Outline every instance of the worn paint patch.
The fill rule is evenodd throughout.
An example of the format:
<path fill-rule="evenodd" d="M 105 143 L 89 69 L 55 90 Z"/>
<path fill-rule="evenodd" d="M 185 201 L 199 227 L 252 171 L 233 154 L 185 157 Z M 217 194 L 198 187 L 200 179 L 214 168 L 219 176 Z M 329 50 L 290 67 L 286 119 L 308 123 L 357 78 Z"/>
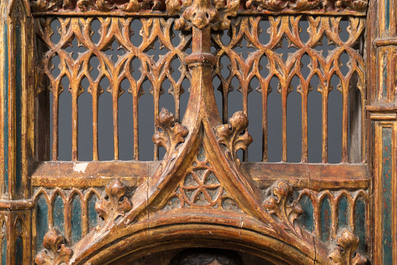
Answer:
<path fill-rule="evenodd" d="M 72 212 L 71 221 L 72 233 L 71 237 L 72 243 L 75 243 L 79 241 L 81 237 L 82 233 L 82 227 L 81 229 L 82 223 L 82 212 L 81 201 L 79 196 L 74 196 L 72 204 Z"/>
<path fill-rule="evenodd" d="M 43 195 L 42 194 L 37 202 L 36 211 L 36 219 L 37 217 L 36 226 L 36 231 L 37 235 L 36 242 L 36 249 L 39 250 L 42 248 L 43 239 L 48 229 L 48 206 L 46 201 Z"/>
<path fill-rule="evenodd" d="M 393 262 L 392 258 L 393 254 L 392 235 L 391 230 L 392 232 L 392 128 L 382 128 L 382 171 L 381 175 L 382 189 L 382 215 L 383 219 L 382 224 L 382 232 L 383 264 L 392 264 Z"/>
<path fill-rule="evenodd" d="M 15 259 L 16 265 L 23 264 L 23 239 L 21 237 L 17 237 L 16 242 L 16 254 Z"/>
<path fill-rule="evenodd" d="M 385 30 L 387 34 L 390 30 L 390 0 L 385 0 Z"/>
<path fill-rule="evenodd" d="M 327 241 L 330 240 L 331 234 L 331 212 L 330 201 L 328 197 L 323 200 L 322 199 L 320 210 L 321 214 L 320 215 L 321 238 L 323 241 Z"/>
<path fill-rule="evenodd" d="M 384 51 L 383 56 L 382 74 L 383 76 L 382 80 L 383 84 L 382 91 L 382 96 L 383 98 L 387 98 L 388 90 L 388 85 L 387 87 L 388 81 L 388 56 L 389 52 L 388 51 Z"/>
<path fill-rule="evenodd" d="M 2 241 L 2 247 L 1 256 L 2 260 L 1 264 L 3 265 L 7 265 L 7 239 L 4 235 L 4 237 Z"/>
<path fill-rule="evenodd" d="M 367 252 L 366 237 L 366 206 L 365 201 L 361 198 L 359 198 L 356 203 L 355 206 L 354 212 L 355 220 L 355 233 L 356 235 L 359 239 L 359 251 L 360 249 L 363 253 Z"/>
<path fill-rule="evenodd" d="M 95 195 L 91 195 L 88 202 L 88 213 L 89 227 L 90 229 L 94 228 L 97 224 L 97 220 L 98 216 L 96 211 L 95 209 L 95 205 L 97 201 L 97 197 Z"/>
<path fill-rule="evenodd" d="M 303 211 L 303 213 L 299 216 L 298 221 L 298 223 L 309 231 L 313 232 L 313 214 L 314 210 L 312 202 L 308 196 L 303 196 L 301 200 L 300 201 L 300 205 Z"/>
<path fill-rule="evenodd" d="M 338 231 L 344 230 L 342 229 L 344 228 L 348 228 L 349 226 L 348 222 L 348 218 L 350 214 L 350 211 L 349 204 L 346 197 L 344 196 L 343 196 L 339 199 L 338 204 L 338 227 Z"/>
<path fill-rule="evenodd" d="M 88 163 L 75 163 L 73 166 L 73 170 L 76 172 L 80 173 L 84 173 L 88 165 Z"/>
<path fill-rule="evenodd" d="M 58 228 L 61 233 L 64 233 L 64 225 L 65 221 L 64 214 L 64 204 L 62 198 L 58 195 L 55 200 L 54 203 L 53 208 L 53 212 L 54 226 Z"/>

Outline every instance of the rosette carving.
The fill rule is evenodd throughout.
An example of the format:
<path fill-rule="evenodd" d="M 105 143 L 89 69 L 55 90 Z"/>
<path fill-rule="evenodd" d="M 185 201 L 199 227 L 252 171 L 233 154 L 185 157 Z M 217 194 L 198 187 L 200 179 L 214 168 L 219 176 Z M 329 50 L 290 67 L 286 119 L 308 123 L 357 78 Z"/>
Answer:
<path fill-rule="evenodd" d="M 67 246 L 66 240 L 63 235 L 60 234 L 55 228 L 51 228 L 44 237 L 43 241 L 43 245 L 44 249 L 36 256 L 35 260 L 35 264 L 40 265 L 56 265 L 67 264 L 72 256 L 73 252 L 70 247 Z"/>
<path fill-rule="evenodd" d="M 247 129 L 248 125 L 248 119 L 246 115 L 241 111 L 240 111 L 233 114 L 233 115 L 229 120 L 228 124 L 221 125 L 216 128 L 216 135 L 218 139 L 218 143 L 224 145 L 227 149 L 226 153 L 229 159 L 236 161 L 239 165 L 240 161 L 237 156 L 237 151 L 240 149 L 246 150 L 249 144 L 251 144 L 253 140 L 246 129 Z"/>
<path fill-rule="evenodd" d="M 157 145 L 162 146 L 166 149 L 166 158 L 170 157 L 170 155 L 176 148 L 179 143 L 183 143 L 185 138 L 188 134 L 188 129 L 184 126 L 179 123 L 180 122 L 175 122 L 175 118 L 173 114 L 168 111 L 167 109 L 163 108 L 158 116 L 155 120 L 156 126 L 162 129 L 154 134 L 152 139 Z"/>
<path fill-rule="evenodd" d="M 300 229 L 294 225 L 294 222 L 299 216 L 303 211 L 299 205 L 297 200 L 289 201 L 290 197 L 293 191 L 293 187 L 284 181 L 279 181 L 272 189 L 272 196 L 267 199 L 264 203 L 264 207 L 268 212 L 269 214 L 274 216 L 282 222 L 286 229 L 297 232 L 300 235 Z"/>
<path fill-rule="evenodd" d="M 190 30 L 192 26 L 194 26 L 200 29 L 210 25 L 213 30 L 224 30 L 229 28 L 231 22 L 228 17 L 236 16 L 240 4 L 240 0 L 180 0 L 166 0 L 166 8 L 170 15 L 182 14 L 180 18 L 175 23 L 176 30 Z"/>
<path fill-rule="evenodd" d="M 110 183 L 106 186 L 105 191 L 100 200 L 96 203 L 95 208 L 100 218 L 104 220 L 104 224 L 103 227 L 105 227 L 113 222 L 117 222 L 119 218 L 124 216 L 126 213 L 132 209 L 132 204 L 128 196 L 128 189 L 123 185 L 119 179 L 115 179 Z"/>
<path fill-rule="evenodd" d="M 362 265 L 367 264 L 367 259 L 363 256 L 357 253 L 354 256 L 354 252 L 357 250 L 359 243 L 359 239 L 350 231 L 345 229 L 342 233 L 337 240 L 337 246 L 333 252 L 328 256 L 332 264 L 337 265 Z"/>

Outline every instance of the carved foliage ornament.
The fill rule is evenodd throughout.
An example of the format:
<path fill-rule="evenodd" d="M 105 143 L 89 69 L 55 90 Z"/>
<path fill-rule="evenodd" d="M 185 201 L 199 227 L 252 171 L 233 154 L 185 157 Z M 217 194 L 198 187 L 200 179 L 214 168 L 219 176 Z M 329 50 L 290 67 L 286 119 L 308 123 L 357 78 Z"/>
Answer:
<path fill-rule="evenodd" d="M 180 18 L 175 23 L 176 30 L 187 30 L 191 29 L 192 25 L 200 29 L 210 25 L 213 30 L 224 30 L 229 28 L 231 22 L 228 17 L 236 16 L 240 5 L 240 0 L 166 0 L 167 9 L 170 15 L 182 14 Z"/>
<path fill-rule="evenodd" d="M 52 11 L 57 11 L 61 9 L 67 10 L 86 11 L 91 10 L 96 11 L 107 12 L 117 10 L 128 12 L 138 12 L 142 10 L 165 10 L 165 6 L 164 1 L 160 0 L 145 0 L 141 1 L 137 0 L 124 0 L 122 1 L 110 0 L 48 0 L 32 0 L 32 6 L 33 10 L 37 12 Z"/>
<path fill-rule="evenodd" d="M 100 200 L 96 203 L 95 208 L 100 218 L 104 219 L 104 223 L 101 228 L 106 228 L 110 224 L 117 221 L 120 217 L 123 217 L 126 213 L 132 209 L 132 204 L 128 196 L 128 192 L 127 188 L 123 185 L 119 179 L 116 179 L 106 186 L 105 192 L 102 196 Z"/>
<path fill-rule="evenodd" d="M 284 181 L 279 181 L 272 189 L 272 195 L 264 203 L 264 207 L 268 212 L 270 214 L 275 216 L 278 220 L 282 222 L 286 229 L 300 234 L 300 229 L 294 225 L 294 222 L 299 216 L 303 211 L 299 205 L 297 200 L 290 202 L 289 199 L 291 197 L 293 190 L 292 186 Z"/>
<path fill-rule="evenodd" d="M 32 0 L 32 4 L 33 10 L 37 12 L 44 11 L 70 10 L 83 11 L 91 10 L 96 11 L 107 12 L 117 10 L 128 12 L 138 12 L 142 10 L 167 11 L 171 15 L 181 14 L 181 18 L 177 22 L 178 29 L 188 29 L 193 25 L 199 28 L 211 24 L 212 28 L 218 30 L 222 30 L 230 27 L 230 21 L 228 17 L 235 16 L 240 7 L 240 0 L 141 0 L 143 1 L 135 0 Z M 354 11 L 365 11 L 368 6 L 368 0 L 248 0 L 243 8 L 249 10 L 266 11 L 273 11 L 277 12 L 286 10 L 299 11 L 324 10 L 342 11 L 346 9 Z"/>
<path fill-rule="evenodd" d="M 237 156 L 237 151 L 240 149 L 246 150 L 249 144 L 251 144 L 253 140 L 246 129 L 247 129 L 248 125 L 248 119 L 246 115 L 241 111 L 240 111 L 233 114 L 233 115 L 229 120 L 228 124 L 221 125 L 216 128 L 216 135 L 218 139 L 218 143 L 226 146 L 226 153 L 228 158 L 234 160 L 237 164 L 241 163 Z"/>
<path fill-rule="evenodd" d="M 368 6 L 368 0 L 248 0 L 246 3 L 246 9 L 256 9 L 259 11 L 269 10 L 270 11 L 282 11 L 286 10 L 299 11 L 324 10 L 326 11 L 330 10 L 339 11 L 346 9 L 349 9 L 355 11 L 365 11 Z"/>
<path fill-rule="evenodd" d="M 354 256 L 354 252 L 357 250 L 359 243 L 359 239 L 351 232 L 347 230 L 344 230 L 337 240 L 337 247 L 328 257 L 333 265 L 362 265 L 367 264 L 367 259 L 361 255 L 357 253 Z"/>
<path fill-rule="evenodd" d="M 51 228 L 44 237 L 43 241 L 43 245 L 44 249 L 36 257 L 34 262 L 38 265 L 58 265 L 67 264 L 72 256 L 74 252 L 66 245 L 66 240 L 55 228 Z"/>
<path fill-rule="evenodd" d="M 174 151 L 178 144 L 183 143 L 185 138 L 188 134 L 188 130 L 186 127 L 175 121 L 174 115 L 167 110 L 168 109 L 163 108 L 158 116 L 155 120 L 156 126 L 160 128 L 161 130 L 155 133 L 152 138 L 153 142 L 159 146 L 163 146 L 166 150 L 166 157 L 170 157 L 171 153 Z"/>

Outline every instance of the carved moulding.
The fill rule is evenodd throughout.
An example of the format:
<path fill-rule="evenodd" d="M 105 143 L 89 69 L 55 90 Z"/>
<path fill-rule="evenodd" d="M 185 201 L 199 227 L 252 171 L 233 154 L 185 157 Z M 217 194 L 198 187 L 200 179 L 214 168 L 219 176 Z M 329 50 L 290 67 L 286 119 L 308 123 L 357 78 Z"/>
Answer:
<path fill-rule="evenodd" d="M 245 3 L 239 0 L 180 0 L 145 0 L 141 1 L 137 0 L 31 0 L 31 4 L 33 12 L 52 12 L 50 11 L 77 12 L 95 11 L 104 12 L 132 12 L 149 11 L 164 12 L 170 15 L 180 15 L 181 17 L 177 24 L 180 29 L 185 28 L 190 28 L 192 24 L 200 29 L 206 25 L 211 24 L 213 29 L 222 30 L 230 27 L 230 20 L 227 18 L 234 16 L 239 12 L 249 11 L 260 12 L 280 12 L 289 11 L 296 12 L 321 11 L 325 12 L 329 11 L 334 12 L 357 12 L 361 13 L 365 12 L 368 6 L 368 0 L 248 0 Z"/>

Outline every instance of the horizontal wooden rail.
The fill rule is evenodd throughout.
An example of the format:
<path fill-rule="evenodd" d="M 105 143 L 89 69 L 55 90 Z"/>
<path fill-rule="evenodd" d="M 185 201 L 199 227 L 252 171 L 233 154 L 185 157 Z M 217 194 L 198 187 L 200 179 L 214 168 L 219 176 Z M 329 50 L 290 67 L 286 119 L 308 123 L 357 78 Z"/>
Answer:
<path fill-rule="evenodd" d="M 334 189 L 367 189 L 370 185 L 370 178 L 367 164 L 323 164 L 265 163 L 261 162 L 251 163 L 242 163 L 246 171 L 258 184 L 262 189 L 272 184 L 277 180 L 285 179 L 298 189 L 309 188 L 313 190 Z M 106 185 L 111 178 L 117 177 L 121 179 L 129 186 L 136 186 L 152 175 L 159 165 L 158 161 L 150 162 L 132 162 L 109 161 L 105 162 L 41 162 L 36 165 L 36 169 L 32 175 L 32 185 L 37 187 L 52 188 L 57 187 L 64 188 L 73 187 L 77 188 L 102 187 Z"/>

